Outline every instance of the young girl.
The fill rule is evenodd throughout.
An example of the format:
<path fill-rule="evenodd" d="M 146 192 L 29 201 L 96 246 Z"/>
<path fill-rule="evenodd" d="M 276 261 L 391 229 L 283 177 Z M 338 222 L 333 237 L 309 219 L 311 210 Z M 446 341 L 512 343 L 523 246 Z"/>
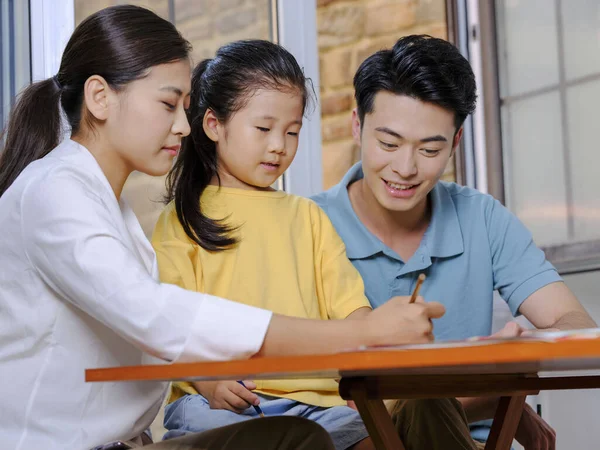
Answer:
<path fill-rule="evenodd" d="M 189 45 L 169 22 L 140 7 L 118 6 L 99 11 L 80 24 L 67 44 L 57 76 L 29 86 L 21 95 L 11 115 L 0 160 L 0 367 L 4 382 L 0 384 L 0 427 L 4 449 L 86 449 L 116 440 L 142 440 L 142 434 L 155 417 L 167 387 L 165 383 L 148 382 L 85 384 L 84 369 L 120 365 L 137 365 L 145 362 L 243 358 L 253 355 L 275 355 L 339 351 L 348 346 L 400 343 L 415 339 L 424 322 L 399 301 L 385 312 L 372 312 L 355 327 L 343 320 L 338 324 L 287 318 L 253 307 L 159 283 L 155 255 L 133 213 L 119 195 L 128 176 L 134 170 L 155 175 L 167 173 L 189 127 L 184 108 L 188 107 L 190 84 Z M 278 448 L 284 439 L 289 448 L 330 448 L 329 437 L 321 428 L 310 422 L 275 417 L 158 445 L 162 448 L 248 448 L 259 433 L 262 448 Z M 60 115 L 61 105 L 71 129 L 71 138 L 60 141 Z"/>
<path fill-rule="evenodd" d="M 358 319 L 371 314 L 361 278 L 347 258 L 344 246 L 324 212 L 310 200 L 270 188 L 290 165 L 296 152 L 305 109 L 309 96 L 304 75 L 293 56 L 280 46 L 266 41 L 240 41 L 221 47 L 213 60 L 204 60 L 194 71 L 189 115 L 192 128 L 191 135 L 184 140 L 182 150 L 168 179 L 168 199 L 172 200 L 159 219 L 153 238 L 162 280 L 188 289 L 226 297 L 239 302 L 267 309 L 279 314 L 310 319 Z M 314 419 L 329 431 L 337 449 L 373 447 L 358 412 L 348 407 L 338 395 L 338 384 L 333 380 L 272 380 L 266 381 L 177 383 L 166 411 L 167 438 L 243 421 L 257 414 L 251 406 L 260 404 L 266 416 L 286 414 Z M 309 336 L 298 332 L 295 340 L 299 344 Z M 253 319 L 248 318 L 245 327 L 254 327 Z"/>

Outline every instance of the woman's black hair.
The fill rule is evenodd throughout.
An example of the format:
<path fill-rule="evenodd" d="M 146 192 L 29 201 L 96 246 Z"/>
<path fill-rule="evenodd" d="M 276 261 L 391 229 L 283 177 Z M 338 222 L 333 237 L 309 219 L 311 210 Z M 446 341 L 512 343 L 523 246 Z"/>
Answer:
<path fill-rule="evenodd" d="M 144 77 L 153 66 L 189 58 L 191 46 L 181 35 L 172 24 L 147 9 L 130 5 L 121 5 L 103 9 L 88 17 L 78 25 L 66 46 L 61 62 L 58 74 L 51 78 L 34 83 L 21 92 L 10 116 L 5 132 L 5 144 L 0 155 L 0 196 L 6 191 L 22 171 L 32 162 L 43 157 L 60 143 L 61 135 L 60 105 L 65 114 L 73 135 L 80 130 L 82 120 L 92 126 L 92 122 L 83 111 L 84 84 L 91 75 L 101 75 L 112 89 L 119 90 L 130 82 Z"/>
<path fill-rule="evenodd" d="M 214 59 L 208 59 L 199 63 L 193 72 L 190 107 L 188 113 L 192 133 L 183 139 L 181 151 L 167 178 L 167 202 L 174 201 L 178 218 L 189 238 L 205 249 L 211 251 L 223 250 L 235 244 L 237 240 L 231 234 L 233 228 L 220 220 L 207 217 L 201 209 L 200 197 L 213 178 L 218 175 L 218 162 L 216 144 L 205 133 L 203 123 L 205 113 L 210 109 L 221 123 L 226 123 L 235 112 L 243 108 L 251 95 L 259 89 L 296 90 L 303 96 L 305 108 L 309 98 L 306 77 L 292 54 L 277 44 L 262 40 L 242 40 L 225 45 L 218 50 Z"/>

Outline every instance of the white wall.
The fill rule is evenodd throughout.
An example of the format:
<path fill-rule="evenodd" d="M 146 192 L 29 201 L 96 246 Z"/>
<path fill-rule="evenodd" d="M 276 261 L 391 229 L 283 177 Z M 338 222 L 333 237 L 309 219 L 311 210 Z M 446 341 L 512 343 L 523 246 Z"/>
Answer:
<path fill-rule="evenodd" d="M 563 391 L 548 391 L 540 393 L 538 398 L 542 406 L 542 416 L 557 431 L 557 450 L 597 450 L 600 446 L 600 422 L 599 418 L 600 406 L 600 389 L 595 390 Z M 600 271 L 564 276 L 565 281 L 597 323 L 600 323 Z"/>
<path fill-rule="evenodd" d="M 600 448 L 600 420 L 598 419 L 600 410 L 600 389 L 594 390 L 544 391 L 537 396 L 528 397 L 528 402 L 534 409 L 538 402 L 542 409 L 542 417 L 557 431 L 557 450 L 596 450 Z M 596 322 L 600 324 L 600 271 L 564 276 L 564 280 Z M 497 295 L 494 300 L 494 317 L 493 332 L 497 331 L 508 321 L 513 320 L 506 303 Z M 527 327 L 529 323 L 521 316 L 518 320 L 522 325 Z M 522 450 L 522 447 L 515 442 L 513 446 L 513 450 Z M 600 372 L 589 372 L 590 375 L 600 375 Z"/>

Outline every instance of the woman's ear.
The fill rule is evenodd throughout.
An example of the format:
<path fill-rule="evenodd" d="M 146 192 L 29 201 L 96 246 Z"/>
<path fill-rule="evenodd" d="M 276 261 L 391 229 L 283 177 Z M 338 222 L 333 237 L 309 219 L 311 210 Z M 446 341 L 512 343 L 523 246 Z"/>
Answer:
<path fill-rule="evenodd" d="M 100 121 L 104 121 L 108 118 L 109 112 L 110 97 L 113 93 L 105 79 L 98 75 L 93 75 L 87 79 L 84 85 L 84 104 L 91 115 L 96 119 Z"/>

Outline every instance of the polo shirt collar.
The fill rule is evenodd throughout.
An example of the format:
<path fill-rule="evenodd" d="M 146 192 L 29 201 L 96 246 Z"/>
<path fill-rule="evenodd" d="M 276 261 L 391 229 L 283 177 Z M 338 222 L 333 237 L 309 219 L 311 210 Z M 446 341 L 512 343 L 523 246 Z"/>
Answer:
<path fill-rule="evenodd" d="M 464 249 L 464 242 L 457 211 L 455 204 L 451 196 L 443 182 L 438 182 L 429 194 L 432 208 L 432 215 L 430 224 L 425 234 L 421 245 L 426 247 L 427 252 L 430 257 L 441 257 L 439 258 L 451 257 L 463 253 Z"/>
<path fill-rule="evenodd" d="M 337 206 L 338 214 L 341 219 L 342 227 L 338 227 L 338 231 L 346 246 L 346 252 L 349 259 L 359 259 L 366 258 L 381 252 L 388 248 L 377 237 L 370 232 L 360 220 L 356 214 L 350 202 L 348 191 L 348 186 L 354 182 L 364 177 L 361 162 L 358 162 L 348 171 L 341 181 L 333 189 L 332 195 L 333 195 L 332 203 Z"/>
<path fill-rule="evenodd" d="M 351 259 L 361 259 L 370 257 L 378 253 L 383 253 L 395 259 L 400 259 L 396 252 L 389 248 L 367 229 L 355 213 L 350 201 L 348 193 L 348 186 L 354 182 L 364 177 L 362 169 L 362 163 L 358 162 L 348 171 L 341 181 L 332 189 L 333 203 L 337 205 L 343 227 L 338 227 L 338 231 L 346 245 L 347 256 Z M 417 253 L 431 257 L 449 257 L 464 253 L 464 243 L 457 211 L 453 200 L 443 182 L 438 182 L 429 195 L 432 206 L 432 215 L 431 222 L 425 234 Z"/>

